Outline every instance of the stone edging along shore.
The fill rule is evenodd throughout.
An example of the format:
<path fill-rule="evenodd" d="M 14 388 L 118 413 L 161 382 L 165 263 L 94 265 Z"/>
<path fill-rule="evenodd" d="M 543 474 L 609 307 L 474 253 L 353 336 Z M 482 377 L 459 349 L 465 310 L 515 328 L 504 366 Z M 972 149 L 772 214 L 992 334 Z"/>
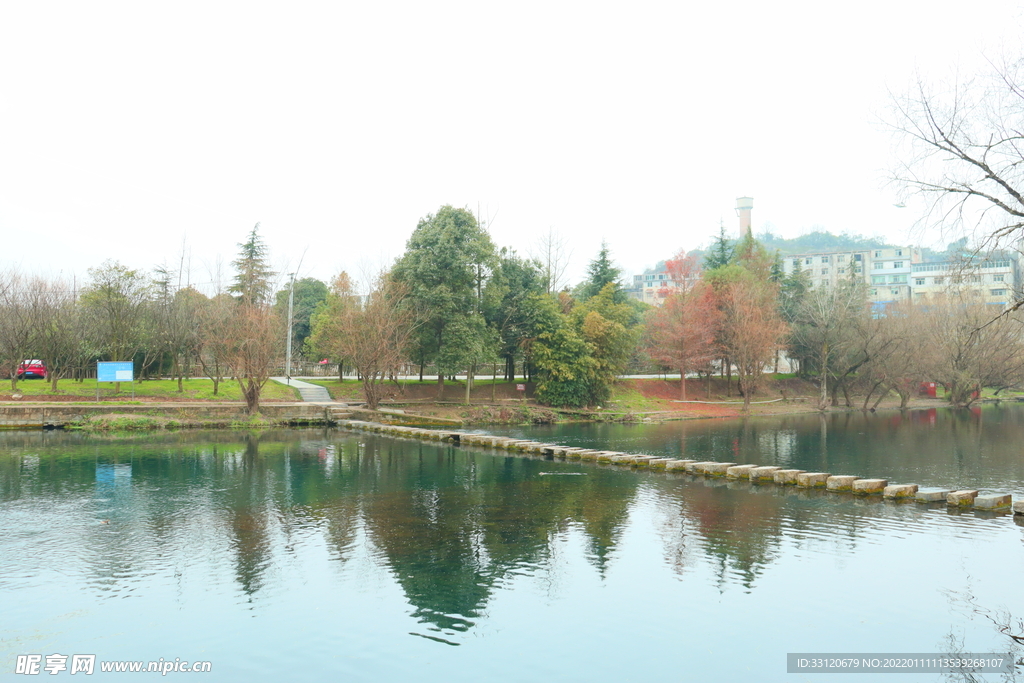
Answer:
<path fill-rule="evenodd" d="M 718 477 L 842 493 L 892 500 L 927 504 L 941 502 L 952 508 L 1012 513 L 1024 516 L 1024 500 L 1013 502 L 1010 494 L 998 493 L 981 494 L 977 489 L 958 490 L 920 487 L 916 484 L 891 484 L 885 479 L 875 479 L 750 464 L 679 459 L 563 446 L 513 438 L 352 420 L 338 420 L 337 426 L 345 429 L 380 433 L 385 435 L 500 449 L 513 454 L 536 455 L 551 459 L 574 460 L 672 472 L 679 472 L 712 478 Z"/>

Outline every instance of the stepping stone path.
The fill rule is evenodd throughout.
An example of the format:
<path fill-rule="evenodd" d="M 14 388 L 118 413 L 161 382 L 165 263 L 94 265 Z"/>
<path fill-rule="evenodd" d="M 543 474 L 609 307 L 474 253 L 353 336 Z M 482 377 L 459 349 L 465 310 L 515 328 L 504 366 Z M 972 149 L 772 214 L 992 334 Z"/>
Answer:
<path fill-rule="evenodd" d="M 590 462 L 596 464 L 684 472 L 695 477 L 741 479 L 748 479 L 754 482 L 773 482 L 780 486 L 795 486 L 803 488 L 821 488 L 835 494 L 846 492 L 863 495 L 883 494 L 876 499 L 912 501 L 920 503 L 945 502 L 948 506 L 961 509 L 972 508 L 992 515 L 1003 511 L 1024 517 L 1024 501 L 1014 501 L 1010 494 L 996 493 L 979 494 L 978 490 L 953 490 L 919 486 L 915 484 L 890 484 L 884 479 L 871 479 L 771 466 L 739 465 L 729 462 L 699 461 L 571 447 L 481 434 L 407 427 L 344 419 L 337 419 L 337 425 L 348 429 L 382 433 L 389 435 L 468 445 L 477 445 L 534 455 L 550 460 L 554 458 Z M 293 379 L 291 384 L 303 391 L 304 387 L 322 389 Z M 539 474 L 584 474 L 579 472 L 543 472 Z"/>

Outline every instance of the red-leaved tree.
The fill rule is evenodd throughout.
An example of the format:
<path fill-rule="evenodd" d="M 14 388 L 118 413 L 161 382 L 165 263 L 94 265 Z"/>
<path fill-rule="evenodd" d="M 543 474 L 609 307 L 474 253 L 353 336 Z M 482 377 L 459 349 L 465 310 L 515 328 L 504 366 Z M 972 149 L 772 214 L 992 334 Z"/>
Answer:
<path fill-rule="evenodd" d="M 697 254 L 688 254 L 685 250 L 681 250 L 665 262 L 667 272 L 671 281 L 675 284 L 677 289 L 684 290 L 690 290 L 699 280 L 701 269 L 701 261 Z"/>
<path fill-rule="evenodd" d="M 658 362 L 679 370 L 681 374 L 681 399 L 686 401 L 686 375 L 707 365 L 721 353 L 716 342 L 723 315 L 718 307 L 711 287 L 699 283 L 693 287 L 670 295 L 661 307 L 650 311 L 646 327 L 646 346 L 648 354 Z"/>
<path fill-rule="evenodd" d="M 783 343 L 788 329 L 778 310 L 778 288 L 774 283 L 749 276 L 731 283 L 724 292 L 724 306 L 723 337 L 729 357 L 737 370 L 744 399 L 744 411 L 748 410 L 751 398 L 757 385 Z"/>

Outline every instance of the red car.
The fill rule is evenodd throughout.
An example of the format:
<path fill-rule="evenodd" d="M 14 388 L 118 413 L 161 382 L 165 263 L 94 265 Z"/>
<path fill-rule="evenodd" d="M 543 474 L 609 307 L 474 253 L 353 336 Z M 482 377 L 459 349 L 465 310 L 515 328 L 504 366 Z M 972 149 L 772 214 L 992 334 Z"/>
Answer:
<path fill-rule="evenodd" d="M 47 375 L 47 370 L 43 361 L 36 359 L 26 360 L 17 368 L 16 374 L 18 379 L 31 379 L 33 378 L 46 379 Z"/>

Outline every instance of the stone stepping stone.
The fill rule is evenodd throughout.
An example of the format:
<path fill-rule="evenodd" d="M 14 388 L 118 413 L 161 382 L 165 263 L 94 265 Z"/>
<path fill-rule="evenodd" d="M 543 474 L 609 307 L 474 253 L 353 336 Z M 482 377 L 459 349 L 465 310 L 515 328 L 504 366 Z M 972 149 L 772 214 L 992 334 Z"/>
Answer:
<path fill-rule="evenodd" d="M 852 486 L 852 492 L 856 494 L 863 495 L 875 494 L 882 493 L 889 482 L 883 479 L 857 479 Z"/>

